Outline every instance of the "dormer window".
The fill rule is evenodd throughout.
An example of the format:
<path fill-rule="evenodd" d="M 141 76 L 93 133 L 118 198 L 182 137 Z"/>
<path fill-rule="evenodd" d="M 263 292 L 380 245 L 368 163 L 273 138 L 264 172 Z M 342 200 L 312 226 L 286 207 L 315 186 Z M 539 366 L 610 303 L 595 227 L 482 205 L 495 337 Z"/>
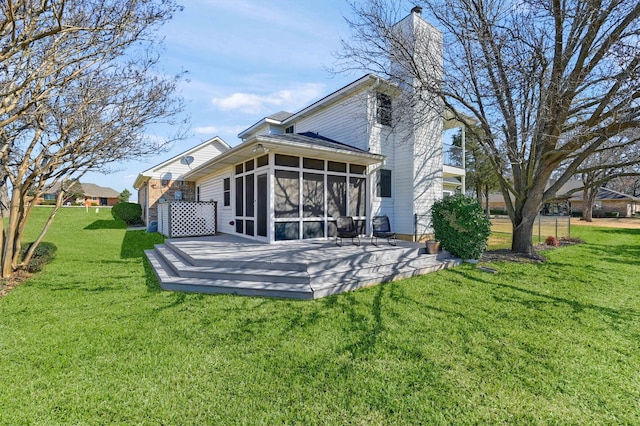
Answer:
<path fill-rule="evenodd" d="M 383 93 L 378 92 L 376 95 L 376 123 L 386 126 L 392 126 L 392 101 L 390 96 Z"/>
<path fill-rule="evenodd" d="M 290 126 L 285 129 L 285 133 L 288 134 L 293 134 L 294 132 L 294 125 L 292 125 Z"/>

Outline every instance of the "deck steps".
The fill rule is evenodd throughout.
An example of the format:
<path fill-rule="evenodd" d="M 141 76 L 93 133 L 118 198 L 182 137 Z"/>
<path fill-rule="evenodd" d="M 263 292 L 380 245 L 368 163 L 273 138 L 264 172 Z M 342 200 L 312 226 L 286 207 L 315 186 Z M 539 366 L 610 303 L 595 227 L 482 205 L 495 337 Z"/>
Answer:
<path fill-rule="evenodd" d="M 416 244 L 394 245 L 337 247 L 329 243 L 274 245 L 248 243 L 244 246 L 222 244 L 210 239 L 196 240 L 170 240 L 145 252 L 163 289 L 177 291 L 302 299 L 316 299 L 334 294 L 445 269 L 459 264 L 460 260 L 444 255 L 428 255 Z"/>

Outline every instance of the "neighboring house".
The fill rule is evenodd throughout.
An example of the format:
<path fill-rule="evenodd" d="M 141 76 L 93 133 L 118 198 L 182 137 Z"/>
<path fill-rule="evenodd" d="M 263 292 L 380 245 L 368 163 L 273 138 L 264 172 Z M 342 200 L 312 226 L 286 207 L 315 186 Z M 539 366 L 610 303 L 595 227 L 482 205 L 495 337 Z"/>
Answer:
<path fill-rule="evenodd" d="M 73 184 L 72 191 L 68 191 L 74 195 L 63 199 L 63 203 L 82 204 L 86 198 L 90 199 L 93 205 L 102 206 L 112 206 L 118 203 L 120 193 L 112 188 L 99 186 L 92 183 L 83 183 L 77 182 Z M 44 193 L 38 201 L 39 205 L 46 201 L 47 202 L 55 202 L 60 191 L 60 184 L 56 184 Z"/>
<path fill-rule="evenodd" d="M 593 211 L 593 217 L 603 217 L 608 213 L 617 213 L 621 217 L 630 217 L 640 211 L 640 198 L 635 197 L 625 194 L 603 187 L 598 190 Z M 555 198 L 542 207 L 541 213 L 545 215 L 567 215 L 571 213 L 575 215 L 580 215 L 584 209 L 583 190 L 577 188 L 582 188 L 583 184 L 580 180 L 572 179 L 565 184 L 559 189 Z M 490 204 L 490 208 L 494 213 L 501 212 L 506 212 L 505 202 L 501 193 L 492 193 L 489 198 Z"/>
<path fill-rule="evenodd" d="M 183 180 L 184 174 L 194 169 L 205 162 L 230 149 L 229 145 L 218 137 L 214 137 L 189 150 L 182 153 L 139 174 L 134 183 L 134 187 L 138 192 L 138 201 L 142 208 L 143 221 L 147 224 L 157 220 L 157 206 L 159 202 L 184 201 L 204 201 L 205 199 L 199 196 L 194 182 Z"/>
<path fill-rule="evenodd" d="M 443 131 L 449 122 L 445 122 L 443 110 L 432 109 L 430 116 L 410 127 L 397 124 L 394 108 L 400 90 L 397 86 L 374 74 L 368 74 L 295 113 L 280 112 L 262 119 L 239 134 L 242 143 L 209 159 L 181 175 L 184 185 L 191 185 L 202 201 L 217 200 L 217 231 L 268 242 L 331 237 L 335 235 L 336 217 L 343 215 L 353 216 L 362 234 L 369 234 L 371 218 L 377 215 L 389 215 L 393 230 L 406 239 L 418 238 L 432 232 L 428 215 L 433 202 L 451 193 L 464 191 L 463 146 L 459 155 L 446 155 L 443 146 Z M 424 20 L 416 10 L 397 24 L 410 31 L 428 32 L 435 41 L 428 47 L 442 57 L 442 35 Z M 415 56 L 433 58 L 433 52 L 427 56 L 416 51 Z M 444 162 L 444 157 L 458 160 Z M 135 186 L 139 188 L 140 176 Z"/>

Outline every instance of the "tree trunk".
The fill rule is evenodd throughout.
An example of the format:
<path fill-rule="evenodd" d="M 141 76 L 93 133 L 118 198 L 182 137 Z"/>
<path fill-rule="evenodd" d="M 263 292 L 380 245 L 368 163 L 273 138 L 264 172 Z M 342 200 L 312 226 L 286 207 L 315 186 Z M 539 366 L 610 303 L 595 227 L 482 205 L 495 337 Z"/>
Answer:
<path fill-rule="evenodd" d="M 485 205 L 486 213 L 487 217 L 490 217 L 490 203 L 489 196 L 490 190 L 489 185 L 486 185 L 485 188 L 485 193 L 486 207 Z"/>
<path fill-rule="evenodd" d="M 19 188 L 14 187 L 12 190 L 12 194 L 10 202 L 8 223 L 7 223 L 5 236 L 2 247 L 1 266 L 1 277 L 8 277 L 12 275 L 13 271 L 13 262 L 15 246 L 15 237 L 17 228 L 19 224 L 18 221 L 21 198 L 21 193 Z"/>
<path fill-rule="evenodd" d="M 24 258 L 19 266 L 22 267 L 26 267 L 29 263 L 34 254 L 36 249 L 41 242 L 48 231 L 50 227 L 53 222 L 55 217 L 61 206 L 64 196 L 64 191 L 60 191 L 57 197 L 56 204 L 48 219 L 36 240 L 32 243 Z"/>
<path fill-rule="evenodd" d="M 533 244 L 532 239 L 533 229 L 535 222 L 535 216 L 533 216 L 533 220 L 525 216 L 518 224 L 513 226 L 512 249 L 513 252 L 522 253 L 530 255 L 534 254 Z"/>
<path fill-rule="evenodd" d="M 584 207 L 583 214 L 583 219 L 588 222 L 592 222 L 593 218 L 593 209 L 597 195 L 599 191 L 599 188 L 594 189 L 590 188 L 585 188 L 583 192 L 583 203 Z"/>
<path fill-rule="evenodd" d="M 541 200 L 535 200 L 529 197 L 520 203 L 516 201 L 514 216 L 512 219 L 513 226 L 512 245 L 512 251 L 531 255 L 535 253 L 533 246 L 533 230 L 541 205 Z"/>

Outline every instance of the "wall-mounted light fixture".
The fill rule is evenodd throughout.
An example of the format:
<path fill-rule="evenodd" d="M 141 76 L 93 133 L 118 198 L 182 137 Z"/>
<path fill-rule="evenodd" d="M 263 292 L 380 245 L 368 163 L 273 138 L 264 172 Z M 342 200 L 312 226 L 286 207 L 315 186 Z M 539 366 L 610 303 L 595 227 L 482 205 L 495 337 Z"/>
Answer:
<path fill-rule="evenodd" d="M 262 144 L 260 143 L 256 145 L 252 150 L 254 154 L 260 152 L 264 153 L 264 154 L 268 153 L 269 149 Z"/>

